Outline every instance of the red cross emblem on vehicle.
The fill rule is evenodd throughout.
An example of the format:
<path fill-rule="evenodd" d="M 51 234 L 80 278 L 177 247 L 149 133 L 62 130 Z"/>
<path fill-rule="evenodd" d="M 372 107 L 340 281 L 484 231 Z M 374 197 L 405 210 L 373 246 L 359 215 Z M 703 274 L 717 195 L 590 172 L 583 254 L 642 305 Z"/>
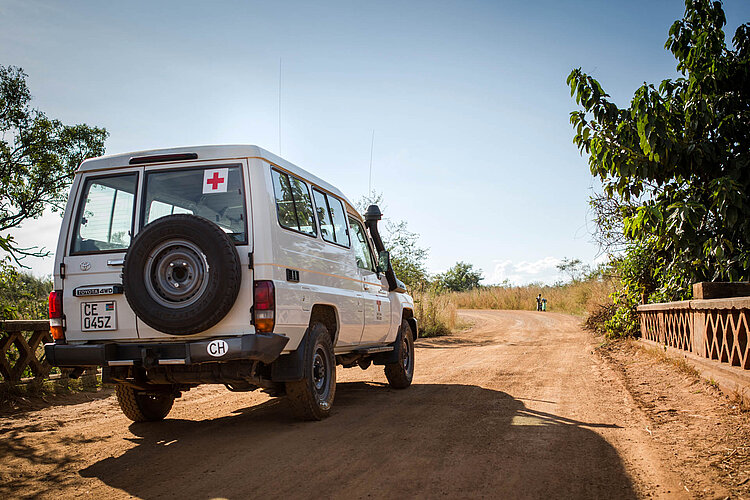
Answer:
<path fill-rule="evenodd" d="M 228 168 L 220 168 L 218 169 L 206 169 L 204 172 L 203 185 L 202 194 L 217 193 L 223 193 L 227 192 L 227 188 Z"/>

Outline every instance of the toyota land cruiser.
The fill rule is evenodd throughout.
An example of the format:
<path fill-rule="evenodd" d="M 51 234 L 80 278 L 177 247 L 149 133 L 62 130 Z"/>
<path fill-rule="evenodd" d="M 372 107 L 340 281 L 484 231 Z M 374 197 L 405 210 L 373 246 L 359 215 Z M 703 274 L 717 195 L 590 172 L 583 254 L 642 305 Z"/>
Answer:
<path fill-rule="evenodd" d="M 372 204 L 363 218 L 338 189 L 304 170 L 256 146 L 205 146 L 139 152 L 88 159 L 81 164 L 73 181 L 56 252 L 53 292 L 48 301 L 53 342 L 44 347 L 50 364 L 71 369 L 74 377 L 87 367 L 101 366 L 103 382 L 116 384 L 116 395 L 124 415 L 135 421 L 163 420 L 181 393 L 200 384 L 223 384 L 231 391 L 263 390 L 275 396 L 286 395 L 296 416 L 313 421 L 329 416 L 334 399 L 337 367 L 383 365 L 390 386 L 405 389 L 412 381 L 414 366 L 414 341 L 418 334 L 412 299 L 394 273 L 378 230 L 379 208 Z"/>

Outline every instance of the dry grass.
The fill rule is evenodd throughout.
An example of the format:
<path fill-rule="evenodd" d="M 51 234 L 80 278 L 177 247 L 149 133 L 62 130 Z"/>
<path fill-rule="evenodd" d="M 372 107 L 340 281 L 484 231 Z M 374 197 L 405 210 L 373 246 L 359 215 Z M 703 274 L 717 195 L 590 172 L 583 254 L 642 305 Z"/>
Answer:
<path fill-rule="evenodd" d="M 465 292 L 448 294 L 452 303 L 459 309 L 495 309 L 518 310 L 536 310 L 536 297 L 540 292 L 547 301 L 547 310 L 583 316 L 596 309 L 599 305 L 611 302 L 609 295 L 612 291 L 612 287 L 610 283 L 600 280 L 590 280 L 555 286 L 537 286 L 531 285 L 519 287 L 486 287 Z"/>
<path fill-rule="evenodd" d="M 547 310 L 585 316 L 599 310 L 603 304 L 611 303 L 612 286 L 610 282 L 599 280 L 590 280 L 555 286 L 485 287 L 465 292 L 417 292 L 413 293 L 415 301 L 415 314 L 419 322 L 420 334 L 426 337 L 445 335 L 467 326 L 460 319 L 457 314 L 457 309 L 494 309 L 517 310 L 536 310 L 536 297 L 540 292 L 547 301 Z"/>
<path fill-rule="evenodd" d="M 455 331 L 468 326 L 458 318 L 456 305 L 451 300 L 449 295 L 430 292 L 418 292 L 414 293 L 415 307 L 415 315 L 419 322 L 420 336 L 429 337 L 447 335 Z"/>

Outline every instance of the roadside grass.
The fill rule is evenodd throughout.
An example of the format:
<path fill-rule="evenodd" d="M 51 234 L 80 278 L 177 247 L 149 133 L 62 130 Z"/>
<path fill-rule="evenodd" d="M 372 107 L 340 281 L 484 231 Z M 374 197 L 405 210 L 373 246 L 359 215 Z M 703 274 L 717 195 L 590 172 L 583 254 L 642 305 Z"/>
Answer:
<path fill-rule="evenodd" d="M 468 323 L 461 321 L 457 314 L 457 308 L 448 295 L 429 292 L 416 292 L 412 295 L 415 301 L 415 315 L 419 323 L 420 337 L 434 337 L 448 335 L 456 331 L 469 327 Z"/>
<path fill-rule="evenodd" d="M 457 309 L 493 309 L 516 310 L 536 310 L 536 296 L 541 293 L 543 298 L 547 298 L 547 311 L 558 312 L 584 317 L 595 317 L 598 312 L 612 302 L 610 295 L 613 290 L 613 285 L 609 280 L 593 279 L 556 285 L 497 286 L 483 287 L 464 292 L 417 291 L 412 293 L 415 300 L 415 314 L 419 322 L 420 336 L 429 337 L 446 335 L 469 326 L 457 315 Z"/>
<path fill-rule="evenodd" d="M 611 301 L 609 295 L 612 291 L 612 285 L 607 281 L 596 279 L 595 280 L 579 281 L 557 285 L 540 285 L 483 287 L 466 292 L 448 293 L 451 302 L 459 309 L 494 309 L 517 310 L 536 310 L 536 296 L 541 293 L 542 297 L 547 299 L 547 310 L 551 312 L 559 312 L 581 316 L 585 315 L 600 305 Z"/>

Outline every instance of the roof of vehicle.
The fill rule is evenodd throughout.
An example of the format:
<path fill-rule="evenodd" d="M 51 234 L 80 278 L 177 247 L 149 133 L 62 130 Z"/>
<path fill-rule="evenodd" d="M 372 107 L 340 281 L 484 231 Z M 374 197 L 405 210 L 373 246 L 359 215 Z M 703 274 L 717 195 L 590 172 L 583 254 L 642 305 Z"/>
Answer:
<path fill-rule="evenodd" d="M 181 163 L 203 162 L 207 160 L 219 160 L 241 158 L 260 158 L 280 167 L 324 189 L 341 198 L 352 207 L 354 206 L 339 189 L 318 177 L 282 158 L 258 146 L 252 145 L 205 145 L 201 146 L 182 147 L 162 149 L 147 150 L 90 158 L 83 161 L 77 172 L 86 172 L 126 167 L 132 166 L 128 163 L 132 157 L 137 157 L 186 153 L 196 153 L 198 157 L 196 160 L 180 160 Z M 152 166 L 160 163 L 149 163 L 145 166 Z M 174 159 L 162 163 L 175 163 Z"/>

